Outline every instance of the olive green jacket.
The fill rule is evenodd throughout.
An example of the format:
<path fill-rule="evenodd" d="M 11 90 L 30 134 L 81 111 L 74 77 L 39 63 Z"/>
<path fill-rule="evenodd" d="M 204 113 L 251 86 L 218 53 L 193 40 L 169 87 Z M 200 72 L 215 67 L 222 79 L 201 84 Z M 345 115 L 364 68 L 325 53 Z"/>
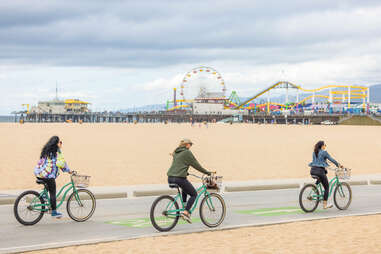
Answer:
<path fill-rule="evenodd" d="M 210 175 L 211 173 L 200 165 L 200 164 L 196 159 L 193 154 L 190 150 L 184 147 L 178 147 L 175 151 L 173 155 L 173 160 L 172 164 L 167 173 L 168 176 L 173 177 L 181 177 L 186 178 L 188 174 L 189 167 L 191 166 L 197 170 L 205 174 Z"/>

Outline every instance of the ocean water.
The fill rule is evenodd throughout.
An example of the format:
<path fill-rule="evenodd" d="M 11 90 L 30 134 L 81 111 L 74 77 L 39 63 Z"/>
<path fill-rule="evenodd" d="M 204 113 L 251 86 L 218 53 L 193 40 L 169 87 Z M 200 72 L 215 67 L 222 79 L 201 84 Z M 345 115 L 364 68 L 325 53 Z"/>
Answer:
<path fill-rule="evenodd" d="M 15 117 L 13 116 L 0 116 L 0 122 L 15 122 Z"/>

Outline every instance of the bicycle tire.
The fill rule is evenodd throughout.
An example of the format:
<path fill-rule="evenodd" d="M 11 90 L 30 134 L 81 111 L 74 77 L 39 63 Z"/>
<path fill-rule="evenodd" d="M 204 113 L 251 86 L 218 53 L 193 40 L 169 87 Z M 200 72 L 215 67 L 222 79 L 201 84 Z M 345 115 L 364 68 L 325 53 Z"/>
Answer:
<path fill-rule="evenodd" d="M 209 193 L 209 196 L 207 195 L 202 199 L 199 210 L 201 220 L 205 226 L 212 228 L 219 226 L 224 220 L 226 215 L 226 207 L 223 197 L 216 193 Z M 209 223 L 206 218 L 206 217 L 203 212 L 203 209 L 206 204 L 207 206 L 207 203 L 206 202 L 209 197 L 215 197 L 220 201 L 222 209 L 221 217 L 218 219 L 216 223 Z"/>
<path fill-rule="evenodd" d="M 351 188 L 349 184 L 345 182 L 342 182 L 336 186 L 334 193 L 334 202 L 336 207 L 340 210 L 345 210 L 350 206 L 352 199 L 352 192 Z M 346 186 L 348 190 L 349 194 L 349 199 L 346 205 L 344 206 L 340 206 L 337 201 L 337 194 L 341 195 L 340 194 L 338 191 L 340 186 Z"/>
<path fill-rule="evenodd" d="M 79 195 L 79 197 L 82 192 L 82 195 L 89 195 L 90 198 L 88 199 L 83 199 L 84 201 L 89 200 L 91 200 L 92 206 L 90 212 L 85 216 L 81 218 L 74 215 L 72 210 L 71 205 L 72 202 L 76 202 L 78 203 L 76 199 L 75 198 L 75 192 L 72 193 L 69 197 L 67 201 L 67 210 L 69 217 L 75 221 L 79 222 L 83 222 L 86 221 L 91 218 L 95 211 L 96 207 L 96 199 L 93 193 L 87 189 L 78 189 L 77 192 Z"/>
<path fill-rule="evenodd" d="M 181 213 L 177 212 L 175 217 L 172 223 L 167 227 L 163 227 L 159 225 L 155 218 L 155 210 L 160 201 L 164 201 L 166 198 L 168 201 L 169 202 L 173 202 L 177 211 L 179 208 L 178 204 L 172 196 L 167 195 L 163 195 L 163 196 L 158 197 L 153 203 L 150 210 L 150 218 L 151 222 L 155 229 L 156 229 L 161 232 L 167 232 L 171 230 L 175 227 L 178 222 L 180 215 L 180 214 Z M 166 211 L 164 211 L 159 212 L 162 213 Z M 163 216 L 166 216 L 164 213 Z"/>
<path fill-rule="evenodd" d="M 45 209 L 45 205 L 44 207 L 45 202 L 38 192 L 31 190 L 28 191 L 26 191 L 20 194 L 15 201 L 14 206 L 14 215 L 17 221 L 23 225 L 28 226 L 34 225 L 39 222 L 42 218 L 45 212 L 44 211 L 40 211 L 40 213 L 37 218 L 31 221 L 26 221 L 20 217 L 18 210 L 20 202 L 23 197 L 27 195 L 33 195 L 39 198 L 41 205 L 42 203 L 41 209 Z"/>
<path fill-rule="evenodd" d="M 315 203 L 312 207 L 312 209 L 307 209 L 305 204 L 303 202 L 303 195 L 305 191 L 309 188 L 311 188 L 311 191 L 313 191 L 318 195 L 320 195 L 317 186 L 314 184 L 306 184 L 301 190 L 299 194 L 299 204 L 302 210 L 307 213 L 310 213 L 316 210 L 320 201 L 320 199 L 315 200 Z M 310 202 L 312 202 L 311 200 Z"/>

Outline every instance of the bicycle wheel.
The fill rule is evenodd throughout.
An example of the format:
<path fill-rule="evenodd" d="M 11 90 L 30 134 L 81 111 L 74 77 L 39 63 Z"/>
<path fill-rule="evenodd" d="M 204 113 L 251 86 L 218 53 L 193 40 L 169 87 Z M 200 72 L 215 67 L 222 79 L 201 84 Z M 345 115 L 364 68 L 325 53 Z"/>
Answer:
<path fill-rule="evenodd" d="M 315 211 L 320 201 L 320 195 L 316 185 L 312 184 L 308 184 L 304 186 L 300 192 L 299 197 L 299 203 L 302 210 L 307 213 Z"/>
<path fill-rule="evenodd" d="M 96 201 L 95 197 L 92 192 L 86 189 L 79 189 L 77 190 L 78 196 L 74 191 L 69 197 L 67 203 L 67 212 L 71 219 L 78 222 L 83 222 L 89 219 L 93 214 L 95 210 L 96 206 Z"/>
<path fill-rule="evenodd" d="M 336 207 L 341 210 L 345 210 L 350 206 L 352 199 L 352 192 L 351 188 L 349 184 L 345 182 L 340 182 L 336 187 L 334 193 L 334 202 Z"/>
<path fill-rule="evenodd" d="M 202 221 L 206 226 L 211 227 L 216 227 L 220 225 L 223 221 L 226 215 L 226 206 L 224 200 L 219 194 L 215 193 L 209 193 L 209 195 L 206 195 L 201 202 L 200 207 L 200 217 Z"/>
<path fill-rule="evenodd" d="M 21 194 L 18 197 L 15 201 L 14 206 L 14 215 L 18 222 L 24 225 L 33 225 L 39 222 L 42 218 L 44 214 L 43 210 L 45 209 L 45 202 L 38 192 L 34 191 L 26 191 Z M 36 210 L 37 207 L 40 210 Z"/>
<path fill-rule="evenodd" d="M 158 231 L 163 232 L 169 231 L 175 227 L 178 222 L 180 214 L 180 211 L 174 212 L 167 212 L 173 210 L 179 210 L 179 206 L 173 197 L 166 195 L 157 198 L 153 203 L 151 207 L 150 214 L 150 219 L 152 224 Z"/>

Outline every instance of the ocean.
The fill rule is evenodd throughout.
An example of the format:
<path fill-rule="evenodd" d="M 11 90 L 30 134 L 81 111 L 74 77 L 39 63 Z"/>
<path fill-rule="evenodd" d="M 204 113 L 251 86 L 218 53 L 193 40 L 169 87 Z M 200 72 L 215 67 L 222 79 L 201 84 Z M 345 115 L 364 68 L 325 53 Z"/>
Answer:
<path fill-rule="evenodd" d="M 7 116 L 0 116 L 0 122 L 15 122 L 15 117 L 13 116 L 9 116 L 9 115 Z"/>

